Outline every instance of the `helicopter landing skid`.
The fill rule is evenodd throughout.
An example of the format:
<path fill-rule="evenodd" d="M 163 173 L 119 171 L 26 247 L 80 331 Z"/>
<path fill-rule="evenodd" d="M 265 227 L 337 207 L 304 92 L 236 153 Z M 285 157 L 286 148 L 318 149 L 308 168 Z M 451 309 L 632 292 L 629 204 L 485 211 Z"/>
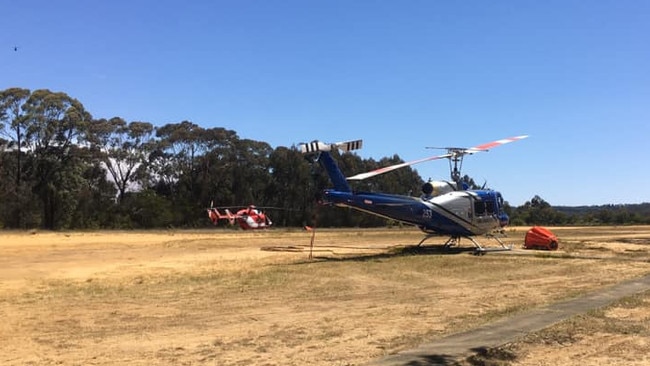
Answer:
<path fill-rule="evenodd" d="M 460 239 L 463 237 L 471 241 L 475 247 L 474 255 L 483 255 L 489 252 L 493 252 L 508 251 L 512 250 L 512 246 L 508 246 L 503 243 L 498 237 L 490 235 L 491 236 L 487 236 L 496 240 L 500 245 L 500 247 L 495 247 L 487 248 L 480 245 L 473 237 L 467 236 L 452 236 L 444 243 L 443 247 L 446 249 L 456 246 L 460 245 Z M 437 235 L 428 235 L 420 241 L 417 246 L 421 246 L 426 240 Z"/>

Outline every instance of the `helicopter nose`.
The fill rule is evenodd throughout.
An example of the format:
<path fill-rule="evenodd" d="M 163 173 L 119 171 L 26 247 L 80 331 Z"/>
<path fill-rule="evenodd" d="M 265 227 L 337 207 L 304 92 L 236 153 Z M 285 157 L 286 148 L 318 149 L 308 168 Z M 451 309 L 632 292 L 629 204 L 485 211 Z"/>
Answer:
<path fill-rule="evenodd" d="M 506 213 L 502 213 L 499 217 L 500 226 L 503 227 L 507 226 L 509 223 L 509 217 Z"/>

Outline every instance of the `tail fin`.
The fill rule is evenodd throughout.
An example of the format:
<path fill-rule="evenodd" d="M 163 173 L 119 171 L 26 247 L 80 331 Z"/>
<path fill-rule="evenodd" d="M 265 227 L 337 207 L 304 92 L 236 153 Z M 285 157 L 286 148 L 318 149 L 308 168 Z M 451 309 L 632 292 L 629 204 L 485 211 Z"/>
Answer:
<path fill-rule="evenodd" d="M 208 216 L 214 225 L 216 225 L 218 222 L 219 216 L 217 211 L 216 213 L 216 209 L 212 208 L 208 209 L 207 208 Z"/>
<path fill-rule="evenodd" d="M 318 154 L 318 161 L 326 169 L 336 191 L 351 192 L 351 189 L 345 177 L 338 167 L 337 163 L 331 156 L 330 151 L 337 149 L 345 152 L 362 148 L 362 140 L 353 140 L 355 141 L 337 142 L 339 143 L 328 144 L 318 141 L 314 141 L 310 143 L 301 144 L 300 149 L 303 154 Z"/>

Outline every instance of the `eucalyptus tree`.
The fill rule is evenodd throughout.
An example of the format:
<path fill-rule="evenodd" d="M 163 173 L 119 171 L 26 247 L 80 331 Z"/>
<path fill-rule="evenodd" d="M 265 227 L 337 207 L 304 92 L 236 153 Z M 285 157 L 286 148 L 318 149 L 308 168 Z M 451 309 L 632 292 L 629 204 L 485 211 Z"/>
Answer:
<path fill-rule="evenodd" d="M 72 219 L 72 214 L 78 202 L 76 193 L 83 183 L 83 171 L 88 159 L 85 151 L 83 139 L 92 118 L 79 101 L 61 92 L 52 92 L 45 89 L 33 91 L 22 107 L 25 113 L 25 144 L 34 154 L 34 162 L 31 173 L 34 184 L 33 188 L 41 202 L 43 212 L 42 216 L 44 228 L 53 229 L 69 226 Z"/>
<path fill-rule="evenodd" d="M 166 169 L 159 169 L 159 173 L 164 172 L 170 182 L 178 183 L 182 178 L 188 182 L 190 191 L 194 179 L 195 171 L 196 158 L 206 151 L 203 141 L 204 128 L 188 121 L 184 121 L 179 123 L 170 123 L 156 129 L 156 136 L 158 139 L 157 149 L 159 154 L 155 157 L 165 157 L 164 165 Z"/>
<path fill-rule="evenodd" d="M 517 210 L 518 215 L 517 220 L 523 220 L 526 224 L 535 225 L 543 225 L 552 224 L 556 213 L 550 204 L 539 196 L 535 195 L 530 201 L 526 201 L 523 206 L 520 206 Z"/>
<path fill-rule="evenodd" d="M 0 191 L 0 202 L 3 207 L 2 211 L 3 221 L 12 227 L 22 227 L 24 223 L 25 211 L 29 208 L 26 204 L 29 200 L 29 190 L 24 188 L 23 181 L 23 158 L 26 153 L 23 149 L 23 145 L 26 115 L 23 109 L 24 104 L 31 94 L 30 90 L 19 88 L 10 88 L 0 92 L 0 135 L 7 137 L 6 143 L 0 145 L 0 154 L 2 154 L 2 163 L 0 167 L 0 180 L 2 189 Z"/>
<path fill-rule="evenodd" d="M 270 181 L 266 188 L 267 203 L 272 206 L 281 207 L 282 211 L 276 213 L 276 222 L 284 226 L 295 226 L 312 225 L 312 218 L 314 210 L 316 188 L 311 175 L 311 168 L 304 156 L 296 147 L 278 147 L 269 155 L 269 167 Z"/>
<path fill-rule="evenodd" d="M 110 175 L 111 180 L 115 185 L 118 193 L 117 202 L 121 204 L 128 189 L 137 185 L 137 172 L 139 168 L 144 168 L 148 159 L 154 137 L 154 127 L 151 123 L 135 121 L 127 124 L 121 117 L 114 117 L 108 120 L 104 119 L 94 121 L 91 125 L 91 141 L 98 151 L 103 165 Z"/>
<path fill-rule="evenodd" d="M 21 174 L 21 166 L 20 161 L 24 135 L 25 114 L 22 108 L 24 104 L 30 95 L 29 89 L 15 88 L 11 88 L 0 92 L 0 134 L 9 138 L 9 143 L 6 147 L 10 150 L 16 151 L 16 155 L 18 163 L 18 170 L 15 177 L 16 182 L 16 186 L 20 186 Z"/>
<path fill-rule="evenodd" d="M 219 205 L 234 205 L 240 203 L 234 202 L 232 190 L 233 172 L 236 167 L 232 164 L 235 144 L 239 139 L 235 131 L 226 129 L 222 127 L 213 127 L 205 130 L 202 136 L 206 151 L 198 160 L 199 164 L 198 170 L 199 170 L 197 185 L 199 189 L 199 204 L 206 205 L 211 201 L 215 201 Z"/>
<path fill-rule="evenodd" d="M 247 139 L 240 139 L 235 141 L 233 148 L 233 153 L 231 161 L 233 169 L 231 171 L 233 175 L 231 190 L 233 193 L 235 201 L 246 204 L 251 204 L 266 205 L 265 189 L 269 182 L 269 157 L 272 151 L 271 146 L 265 142 Z"/>
<path fill-rule="evenodd" d="M 194 225 L 194 222 L 205 219 L 202 209 L 208 204 L 204 201 L 208 195 L 206 185 L 209 167 L 207 156 L 215 149 L 219 149 L 219 153 L 227 157 L 231 154 L 232 140 L 236 140 L 236 134 L 232 131 L 228 131 L 224 129 L 205 129 L 189 121 L 183 121 L 165 125 L 156 129 L 157 147 L 150 160 L 152 183 L 158 193 L 165 195 L 174 203 L 177 224 L 187 224 Z M 221 166 L 221 160 L 217 163 Z"/>

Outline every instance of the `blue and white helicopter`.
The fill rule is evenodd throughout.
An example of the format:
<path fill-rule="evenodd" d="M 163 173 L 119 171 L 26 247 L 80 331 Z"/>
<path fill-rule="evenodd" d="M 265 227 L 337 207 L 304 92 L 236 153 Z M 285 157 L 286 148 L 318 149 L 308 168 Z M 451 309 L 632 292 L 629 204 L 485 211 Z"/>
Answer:
<path fill-rule="evenodd" d="M 527 134 L 495 141 L 469 148 L 446 148 L 445 154 L 425 158 L 381 168 L 349 177 L 344 176 L 330 152 L 337 149 L 344 152 L 360 149 L 362 145 L 362 140 L 349 141 L 329 144 L 318 141 L 300 144 L 301 153 L 314 157 L 327 172 L 334 187 L 323 191 L 323 204 L 330 204 L 342 207 L 349 207 L 360 211 L 417 226 L 427 235 L 417 246 L 433 236 L 448 236 L 449 240 L 444 245 L 445 249 L 460 244 L 460 239 L 465 238 L 474 243 L 476 255 L 491 251 L 500 251 L 511 250 L 512 246 L 506 246 L 495 234 L 510 222 L 504 210 L 504 201 L 501 193 L 488 189 L 469 189 L 461 181 L 460 169 L 464 156 L 487 151 L 494 147 L 526 138 Z M 391 194 L 353 191 L 348 182 L 362 180 L 418 163 L 445 158 L 449 160 L 452 181 L 429 181 L 423 185 L 421 197 L 417 197 Z M 481 246 L 473 237 L 480 235 L 485 235 L 496 240 L 501 247 L 488 248 Z"/>

